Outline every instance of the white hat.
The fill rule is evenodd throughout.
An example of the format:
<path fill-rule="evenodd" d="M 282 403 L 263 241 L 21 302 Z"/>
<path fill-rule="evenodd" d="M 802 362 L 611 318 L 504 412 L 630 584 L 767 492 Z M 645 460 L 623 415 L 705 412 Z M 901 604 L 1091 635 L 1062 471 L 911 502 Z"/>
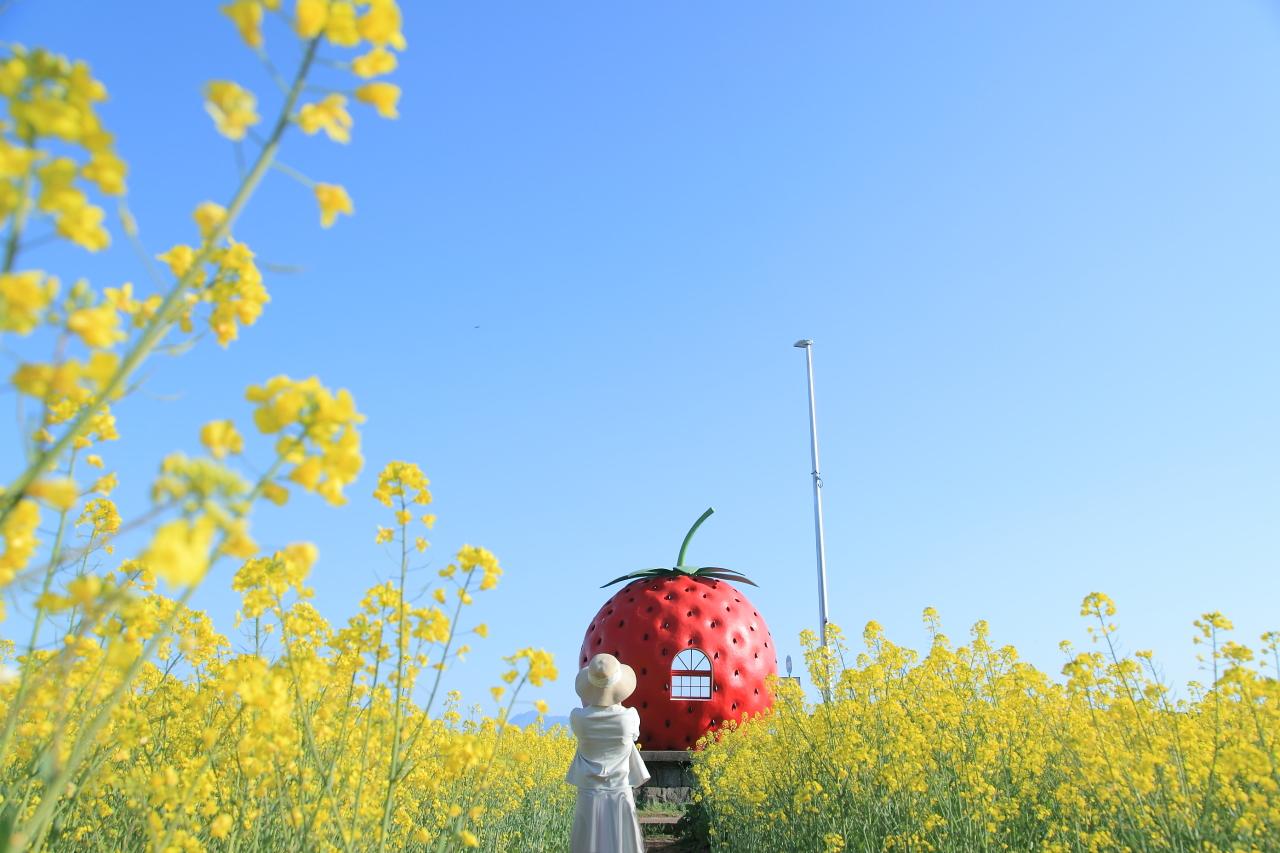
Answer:
<path fill-rule="evenodd" d="M 636 686 L 635 672 L 630 666 L 620 663 L 615 656 L 602 653 L 594 656 L 587 665 L 579 671 L 575 683 L 575 690 L 587 705 L 608 706 L 620 703 L 632 694 Z"/>

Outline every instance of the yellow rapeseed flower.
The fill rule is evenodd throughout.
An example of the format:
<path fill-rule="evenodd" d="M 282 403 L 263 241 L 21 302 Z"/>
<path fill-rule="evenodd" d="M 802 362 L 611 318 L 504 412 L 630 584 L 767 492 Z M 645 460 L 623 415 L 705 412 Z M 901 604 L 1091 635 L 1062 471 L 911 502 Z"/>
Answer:
<path fill-rule="evenodd" d="M 294 25 L 295 32 L 303 39 L 313 39 L 324 31 L 328 18 L 330 4 L 329 0 L 298 0 L 295 6 Z"/>
<path fill-rule="evenodd" d="M 287 502 L 290 495 L 286 487 L 274 482 L 269 482 L 263 485 L 262 491 L 263 497 L 272 503 L 278 506 L 284 506 Z"/>
<path fill-rule="evenodd" d="M 252 47 L 260 47 L 263 42 L 261 30 L 261 26 L 263 15 L 263 8 L 260 0 L 234 0 L 229 4 L 219 8 L 235 24 L 242 38 L 246 44 Z"/>
<path fill-rule="evenodd" d="M 213 119 L 218 132 L 229 139 L 236 141 L 243 139 L 248 128 L 258 123 L 260 118 L 256 111 L 257 105 L 256 98 L 252 93 L 232 81 L 212 81 L 205 86 L 205 109 Z"/>
<path fill-rule="evenodd" d="M 401 30 L 402 22 L 401 12 L 395 0 L 372 0 L 366 13 L 359 18 L 358 27 L 360 36 L 375 46 L 389 46 L 402 51 L 407 47 Z"/>
<path fill-rule="evenodd" d="M 353 215 L 354 211 L 352 200 L 343 187 L 339 185 L 317 183 L 313 189 L 321 210 L 321 226 L 327 228 L 333 224 L 339 214 Z"/>
<path fill-rule="evenodd" d="M 99 150 L 92 154 L 89 162 L 82 167 L 81 173 L 84 178 L 94 183 L 103 194 L 110 195 L 122 195 L 125 190 L 125 177 L 127 173 L 127 165 L 113 151 Z"/>
<path fill-rule="evenodd" d="M 225 219 L 227 211 L 222 205 L 207 200 L 196 207 L 193 217 L 197 224 L 200 234 L 207 241 L 216 227 Z"/>
<path fill-rule="evenodd" d="M 172 274 L 176 277 L 181 277 L 189 271 L 195 259 L 195 250 L 190 246 L 182 244 L 174 245 L 168 252 L 157 255 L 157 259 L 163 261 L 169 267 Z"/>
<path fill-rule="evenodd" d="M 90 487 L 90 491 L 105 496 L 109 496 L 118 485 L 118 476 L 114 471 L 97 478 Z"/>
<path fill-rule="evenodd" d="M 34 500 L 22 499 L 14 507 L 7 518 L 0 525 L 0 537 L 3 541 L 3 546 L 0 550 L 0 588 L 11 582 L 15 575 L 26 566 L 41 541 L 34 536 L 40 524 L 40 511 L 38 505 Z"/>
<path fill-rule="evenodd" d="M 126 335 L 120 328 L 120 316 L 111 304 L 105 302 L 96 306 L 77 309 L 68 316 L 67 324 L 68 330 L 79 336 L 86 345 L 95 348 L 107 348 L 125 339 Z"/>
<path fill-rule="evenodd" d="M 243 451 L 243 438 L 236 428 L 233 422 L 229 420 L 221 420 L 205 423 L 200 432 L 200 440 L 216 459 L 224 459 L 228 454 L 237 455 Z"/>
<path fill-rule="evenodd" d="M 347 100 L 345 96 L 334 93 L 328 95 L 319 102 L 304 104 L 299 111 L 297 118 L 298 125 L 306 133 L 311 135 L 323 130 L 332 142 L 347 143 L 350 139 L 350 130 L 354 122 L 346 108 Z"/>
<path fill-rule="evenodd" d="M 330 0 L 328 19 L 325 26 L 325 36 L 330 43 L 340 47 L 353 47 L 358 45 L 361 37 L 357 27 L 355 6 L 348 0 Z"/>
<path fill-rule="evenodd" d="M 106 498 L 96 498 L 88 501 L 76 522 L 77 526 L 84 524 L 92 524 L 94 537 L 103 537 L 112 535 L 119 531 L 121 523 L 121 518 L 115 505 L 112 501 Z"/>
<path fill-rule="evenodd" d="M 229 834 L 234 824 L 233 818 L 229 814 L 223 813 L 217 816 L 210 824 L 210 834 L 215 838 L 220 840 L 226 838 Z"/>
<path fill-rule="evenodd" d="M 150 544 L 139 559 L 158 577 L 178 586 L 186 586 L 198 582 L 208 568 L 211 546 L 216 526 L 213 520 L 205 515 L 193 521 L 183 518 L 171 521 L 161 526 L 155 533 Z"/>
<path fill-rule="evenodd" d="M 401 94 L 400 87 L 394 84 L 385 82 L 374 82 L 360 86 L 355 92 L 355 96 L 358 101 L 374 106 L 379 114 L 384 118 L 393 119 L 398 118 L 397 104 Z"/>
<path fill-rule="evenodd" d="M 42 272 L 33 270 L 21 272 L 0 274 L 0 331 L 11 331 L 26 335 L 35 328 L 43 314 L 57 294 L 58 280 L 47 276 Z"/>
<path fill-rule="evenodd" d="M 376 47 L 367 53 L 352 60 L 352 70 L 359 77 L 367 79 L 387 74 L 395 70 L 398 64 L 395 54 L 383 47 Z"/>
<path fill-rule="evenodd" d="M 52 507 L 61 511 L 67 511 L 78 501 L 79 491 L 77 486 L 73 479 L 62 477 L 38 480 L 30 485 L 27 490 L 27 494 L 33 498 L 40 500 Z"/>
<path fill-rule="evenodd" d="M 87 203 L 82 197 L 61 207 L 57 211 L 55 228 L 59 234 L 74 243 L 92 252 L 100 251 L 110 245 L 110 236 L 102 224 L 105 214 L 101 207 Z"/>

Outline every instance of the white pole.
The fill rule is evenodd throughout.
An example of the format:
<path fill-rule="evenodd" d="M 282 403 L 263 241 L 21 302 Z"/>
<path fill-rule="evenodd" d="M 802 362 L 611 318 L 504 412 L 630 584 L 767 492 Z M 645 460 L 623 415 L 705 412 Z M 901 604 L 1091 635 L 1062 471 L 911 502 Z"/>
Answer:
<path fill-rule="evenodd" d="M 815 523 L 816 553 L 818 573 L 818 598 L 820 635 L 821 645 L 825 648 L 827 644 L 827 629 L 828 621 L 827 594 L 824 536 L 821 492 L 822 484 L 819 465 L 818 442 L 813 372 L 812 340 L 803 339 L 794 343 L 794 347 L 806 349 L 806 354 L 811 434 L 811 452 Z"/>

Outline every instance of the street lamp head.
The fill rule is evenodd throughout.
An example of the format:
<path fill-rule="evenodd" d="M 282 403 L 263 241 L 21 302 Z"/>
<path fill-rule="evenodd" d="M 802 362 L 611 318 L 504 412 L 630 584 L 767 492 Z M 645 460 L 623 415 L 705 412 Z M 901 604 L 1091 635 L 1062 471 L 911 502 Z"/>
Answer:
<path fill-rule="evenodd" d="M 796 342 L 793 346 L 797 348 L 807 348 L 812 347 L 813 341 L 809 339 L 801 339 Z"/>

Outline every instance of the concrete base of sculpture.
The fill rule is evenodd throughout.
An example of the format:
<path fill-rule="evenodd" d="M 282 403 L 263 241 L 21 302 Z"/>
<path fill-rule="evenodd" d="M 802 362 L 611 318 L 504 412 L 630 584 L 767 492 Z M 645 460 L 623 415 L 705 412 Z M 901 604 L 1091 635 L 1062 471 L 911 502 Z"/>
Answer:
<path fill-rule="evenodd" d="M 650 781 L 636 791 L 637 806 L 641 808 L 650 805 L 666 804 L 671 805 L 684 805 L 692 802 L 692 793 L 695 783 L 691 770 L 691 753 L 685 750 L 641 750 L 640 754 L 651 775 Z"/>

